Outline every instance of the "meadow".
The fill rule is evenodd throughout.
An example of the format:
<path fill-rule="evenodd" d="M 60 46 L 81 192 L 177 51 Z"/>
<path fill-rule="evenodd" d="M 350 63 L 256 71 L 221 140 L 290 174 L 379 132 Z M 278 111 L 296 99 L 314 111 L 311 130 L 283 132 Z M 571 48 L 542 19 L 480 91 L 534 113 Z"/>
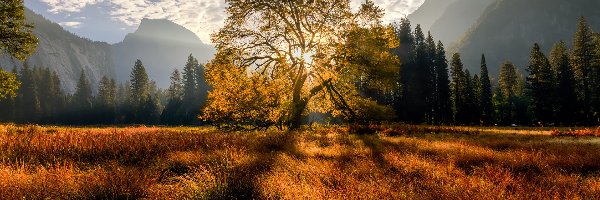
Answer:
<path fill-rule="evenodd" d="M 577 131 L 527 128 L 520 129 L 510 128 L 444 127 L 396 125 L 365 127 L 330 126 L 326 127 L 308 127 L 302 130 L 290 132 L 273 130 L 263 131 L 225 132 L 212 128 L 168 127 L 85 128 L 0 125 L 0 199 L 404 199 L 600 199 L 600 138 L 593 135 L 576 135 Z"/>

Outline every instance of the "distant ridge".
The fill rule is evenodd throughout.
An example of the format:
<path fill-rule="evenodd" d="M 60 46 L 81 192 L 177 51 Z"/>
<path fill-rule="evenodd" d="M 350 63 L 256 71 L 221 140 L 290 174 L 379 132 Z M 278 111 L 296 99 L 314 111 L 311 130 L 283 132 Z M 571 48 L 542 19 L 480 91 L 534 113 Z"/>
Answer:
<path fill-rule="evenodd" d="M 112 45 L 105 42 L 98 42 L 83 38 L 67 31 L 58 24 L 50 21 L 26 8 L 25 12 L 26 21 L 35 25 L 34 33 L 39 39 L 39 44 L 36 51 L 27 61 L 31 67 L 37 66 L 51 69 L 59 75 L 63 89 L 70 94 L 74 92 L 80 74 L 83 70 L 95 89 L 102 76 L 107 76 L 122 82 L 129 80 L 129 75 L 134 63 L 138 58 L 142 60 L 151 79 L 156 82 L 159 87 L 165 88 L 169 86 L 169 79 L 171 71 L 175 68 L 182 69 L 189 55 L 193 54 L 201 63 L 205 63 L 213 57 L 215 51 L 213 47 L 202 42 L 196 34 L 182 26 L 165 19 L 143 19 L 136 31 L 127 35 L 122 42 Z M 0 60 L 0 67 L 6 70 L 10 70 L 15 66 L 22 67 L 22 63 L 4 55 Z"/>
<path fill-rule="evenodd" d="M 528 62 L 530 51 L 534 43 L 538 43 L 547 56 L 553 44 L 561 40 L 570 45 L 576 29 L 576 25 L 580 16 L 584 16 L 594 31 L 600 31 L 600 12 L 598 12 L 600 1 L 580 0 L 499 0 L 487 9 L 476 23 L 454 49 L 461 54 L 466 67 L 473 72 L 479 72 L 479 67 L 481 54 L 485 53 L 491 73 L 497 74 L 500 64 L 507 59 L 513 62 L 520 68 L 524 69 Z"/>
<path fill-rule="evenodd" d="M 187 29 L 168 20 L 162 19 L 143 19 L 136 31 L 127 35 L 123 41 L 114 45 L 114 49 L 118 80 L 122 82 L 128 80 L 131 69 L 136 59 L 141 59 L 145 66 L 151 79 L 157 82 L 158 86 L 164 88 L 169 87 L 169 76 L 174 68 L 182 69 L 186 61 L 189 54 L 193 54 L 201 63 L 205 63 L 213 57 L 215 51 L 213 47 L 202 42 L 197 35 Z"/>

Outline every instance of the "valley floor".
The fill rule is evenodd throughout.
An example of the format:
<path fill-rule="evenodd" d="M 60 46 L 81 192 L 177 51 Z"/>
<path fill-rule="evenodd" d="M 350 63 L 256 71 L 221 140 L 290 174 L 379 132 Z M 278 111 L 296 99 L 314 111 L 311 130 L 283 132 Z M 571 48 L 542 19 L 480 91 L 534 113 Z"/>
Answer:
<path fill-rule="evenodd" d="M 375 128 L 376 134 L 349 134 L 355 130 L 347 127 L 320 127 L 288 133 L 278 131 L 224 132 L 211 128 L 155 128 L 151 127 L 121 128 L 79 128 L 0 125 L 0 199 L 256 199 L 556 199 L 600 199 L 600 137 L 564 137 L 552 136 L 549 130 L 497 128 L 435 127 L 394 125 Z"/>

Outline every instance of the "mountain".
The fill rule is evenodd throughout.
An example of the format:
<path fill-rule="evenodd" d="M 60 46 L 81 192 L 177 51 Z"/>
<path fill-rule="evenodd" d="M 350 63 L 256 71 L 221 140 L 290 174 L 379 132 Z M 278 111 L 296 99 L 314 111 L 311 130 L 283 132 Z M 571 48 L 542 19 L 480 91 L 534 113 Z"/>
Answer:
<path fill-rule="evenodd" d="M 170 81 L 169 77 L 174 68 L 183 69 L 189 55 L 193 54 L 201 63 L 205 63 L 213 57 L 215 51 L 213 47 L 203 43 L 194 33 L 183 27 L 165 19 L 143 19 L 136 31 L 127 35 L 123 41 L 114 45 L 114 54 L 118 81 L 123 82 L 129 79 L 129 75 L 136 59 L 141 59 L 150 78 L 155 81 L 159 87 L 165 88 L 169 86 Z"/>
<path fill-rule="evenodd" d="M 102 76 L 116 77 L 112 48 L 110 44 L 102 42 L 96 42 L 83 38 L 77 36 L 65 30 L 59 25 L 50 21 L 28 9 L 25 9 L 26 22 L 36 25 L 32 33 L 38 37 L 39 41 L 36 51 L 27 61 L 31 67 L 35 66 L 49 68 L 54 71 L 59 75 L 64 90 L 71 93 L 75 91 L 76 84 L 82 70 L 85 72 L 89 80 L 96 85 Z M 6 70 L 10 70 L 15 66 L 21 67 L 23 63 L 5 56 L 0 59 L 0 66 Z"/>
<path fill-rule="evenodd" d="M 441 40 L 446 46 L 450 46 L 456 43 L 469 29 L 492 3 L 497 0 L 454 0 L 444 11 L 436 21 L 431 26 L 430 31 L 436 40 Z M 512 13 L 510 12 L 506 14 Z"/>
<path fill-rule="evenodd" d="M 458 0 L 426 0 L 416 11 L 406 17 L 411 21 L 412 26 L 414 27 L 418 24 L 420 24 L 422 29 L 426 31 L 430 30 L 435 21 L 437 21 L 445 11 L 448 6 Z"/>
<path fill-rule="evenodd" d="M 597 10 L 600 6 L 600 1 L 582 0 L 500 0 L 490 6 L 486 10 L 476 23 L 454 49 L 461 53 L 465 66 L 473 72 L 479 72 L 480 58 L 484 52 L 491 72 L 497 75 L 499 66 L 504 60 L 510 60 L 522 69 L 527 65 L 530 51 L 534 43 L 538 43 L 547 56 L 553 44 L 562 39 L 570 45 L 576 29 L 576 25 L 580 16 L 585 16 L 594 31 L 600 31 L 600 14 Z"/>

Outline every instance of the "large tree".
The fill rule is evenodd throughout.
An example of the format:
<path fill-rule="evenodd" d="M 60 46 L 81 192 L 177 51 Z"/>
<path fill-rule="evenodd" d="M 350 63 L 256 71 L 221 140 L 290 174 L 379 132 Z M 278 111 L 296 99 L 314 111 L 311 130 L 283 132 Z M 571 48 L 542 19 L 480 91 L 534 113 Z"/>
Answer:
<path fill-rule="evenodd" d="M 25 19 L 24 12 L 23 0 L 4 0 L 0 2 L 0 56 L 4 55 L 5 53 L 12 57 L 23 60 L 33 52 L 37 45 L 37 39 L 31 32 L 33 26 L 24 22 Z M 17 80 L 16 76 L 17 75 L 3 71 L 0 67 L 0 100 L 7 97 L 16 97 L 15 91 L 16 92 L 20 84 Z"/>
<path fill-rule="evenodd" d="M 555 94 L 554 96 L 555 88 L 555 81 L 554 74 L 548 59 L 540 50 L 540 47 L 536 42 L 531 51 L 528 69 L 529 74 L 527 78 L 527 84 L 532 101 L 533 113 L 537 121 L 541 123 L 549 123 L 553 121 L 554 108 Z"/>
<path fill-rule="evenodd" d="M 516 68 L 512 62 L 506 61 L 501 65 L 499 79 L 499 86 L 500 94 L 502 97 L 503 102 L 501 102 L 504 116 L 499 116 L 502 123 L 509 124 L 516 123 L 517 113 L 517 99 L 519 92 L 519 77 Z"/>
<path fill-rule="evenodd" d="M 592 89 L 597 85 L 594 74 L 598 74 L 598 69 L 592 67 L 594 58 L 594 50 L 593 35 L 592 31 L 584 17 L 581 17 L 577 26 L 577 30 L 573 39 L 573 47 L 571 55 L 571 63 L 575 70 L 575 76 L 578 83 L 577 91 L 580 103 L 582 106 L 582 112 L 585 119 L 587 121 L 591 120 L 594 111 L 592 107 Z"/>
<path fill-rule="evenodd" d="M 445 124 L 452 122 L 452 105 L 450 87 L 450 82 L 448 72 L 448 63 L 446 57 L 446 53 L 443 45 L 441 41 L 438 41 L 436 53 L 435 64 L 435 70 L 436 80 L 435 84 L 436 88 L 435 92 L 436 96 L 436 120 L 438 123 Z"/>
<path fill-rule="evenodd" d="M 485 57 L 485 55 L 482 55 L 481 64 L 480 80 L 481 86 L 480 90 L 481 94 L 480 96 L 481 114 L 482 118 L 481 119 L 484 125 L 489 125 L 493 123 L 493 115 L 494 111 L 493 104 L 493 100 L 492 87 L 489 75 L 489 73 Z"/>
<path fill-rule="evenodd" d="M 459 55 L 461 54 L 455 53 L 452 58 L 450 71 L 452 79 L 451 86 L 452 97 L 453 105 L 452 105 L 454 113 L 454 119 L 455 123 L 459 124 L 463 124 L 467 122 L 468 117 L 469 113 L 467 113 L 466 97 L 467 90 L 466 85 L 467 87 L 467 78 L 463 70 L 463 64 Z"/>
<path fill-rule="evenodd" d="M 577 114 L 579 109 L 578 106 L 576 90 L 576 82 L 573 68 L 570 64 L 569 59 L 569 53 L 564 41 L 561 41 L 554 45 L 550 54 L 550 63 L 555 73 L 556 79 L 556 97 L 557 95 L 556 110 L 557 120 L 564 125 L 572 125 L 578 117 Z"/>
<path fill-rule="evenodd" d="M 132 70 L 130 77 L 130 88 L 131 92 L 130 100 L 133 107 L 139 107 L 145 103 L 150 94 L 150 81 L 143 64 L 141 60 L 137 60 Z"/>
<path fill-rule="evenodd" d="M 388 51 L 398 45 L 391 28 L 382 25 L 383 10 L 375 6 L 372 1 L 366 1 L 357 12 L 353 13 L 350 7 L 350 0 L 230 0 L 226 10 L 229 15 L 223 28 L 213 35 L 213 40 L 218 51 L 217 55 L 207 68 L 207 78 L 214 89 L 209 96 L 209 104 L 216 105 L 226 105 L 238 99 L 225 99 L 216 95 L 232 90 L 246 90 L 245 86 L 230 82 L 225 77 L 241 80 L 240 83 L 247 83 L 263 85 L 267 88 L 278 87 L 277 95 L 258 93 L 250 93 L 248 98 L 258 100 L 269 97 L 274 98 L 275 105 L 265 105 L 281 108 L 286 111 L 278 118 L 292 129 L 300 127 L 304 114 L 309 110 L 327 112 L 344 116 L 351 120 L 356 120 L 361 113 L 356 107 L 371 105 L 368 99 L 361 98 L 356 91 L 355 83 L 362 78 L 368 81 L 367 86 L 391 91 L 395 84 L 398 71 L 398 59 Z M 211 113 L 227 112 L 221 108 L 209 105 L 206 111 L 216 111 Z M 235 109 L 231 114 L 241 113 L 245 110 Z M 261 110 L 250 107 L 243 107 L 249 111 Z M 208 114 L 208 119 L 215 115 Z"/>

